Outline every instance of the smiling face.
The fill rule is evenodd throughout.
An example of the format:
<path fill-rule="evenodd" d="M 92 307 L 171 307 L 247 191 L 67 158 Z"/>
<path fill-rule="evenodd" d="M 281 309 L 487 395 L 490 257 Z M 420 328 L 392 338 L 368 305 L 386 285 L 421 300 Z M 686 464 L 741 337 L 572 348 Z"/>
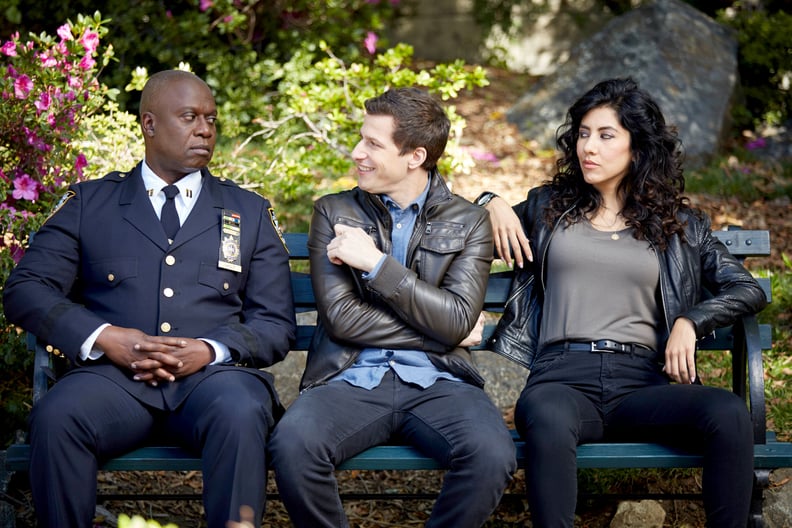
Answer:
<path fill-rule="evenodd" d="M 426 156 L 426 150 L 421 147 L 400 155 L 400 149 L 393 141 L 393 133 L 395 126 L 394 118 L 389 115 L 374 115 L 366 114 L 361 129 L 361 138 L 351 154 L 357 168 L 358 185 L 362 190 L 374 194 L 386 194 L 401 206 L 405 207 L 422 193 L 426 185 L 428 172 L 420 167 Z"/>
<path fill-rule="evenodd" d="M 196 77 L 178 76 L 169 79 L 160 85 L 148 100 L 148 105 L 140 116 L 146 144 L 146 161 L 155 173 L 163 179 L 171 183 L 190 173 L 207 166 L 212 157 L 217 135 L 216 128 L 217 112 L 214 98 L 208 86 Z"/>
<path fill-rule="evenodd" d="M 621 126 L 617 113 L 611 108 L 607 106 L 602 106 L 593 109 L 586 113 L 581 122 L 577 142 L 577 154 L 584 180 L 603 194 L 615 191 L 628 172 L 632 160 L 631 139 L 630 132 Z"/>

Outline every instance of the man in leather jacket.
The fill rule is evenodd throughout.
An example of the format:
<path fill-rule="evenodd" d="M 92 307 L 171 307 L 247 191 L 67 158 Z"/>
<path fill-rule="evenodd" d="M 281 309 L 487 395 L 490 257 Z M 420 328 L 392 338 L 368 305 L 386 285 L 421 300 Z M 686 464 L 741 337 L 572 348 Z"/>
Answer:
<path fill-rule="evenodd" d="M 480 527 L 495 508 L 516 466 L 513 442 L 500 413 L 482 389 L 483 380 L 473 364 L 467 347 L 480 341 L 479 314 L 482 308 L 493 251 L 492 234 L 487 212 L 452 194 L 436 170 L 436 163 L 445 148 L 450 124 L 441 106 L 421 89 L 395 89 L 367 101 L 361 139 L 351 154 L 357 166 L 358 188 L 319 199 L 315 205 L 309 237 L 310 262 L 319 318 L 298 397 L 279 424 L 270 445 L 282 499 L 296 527 L 348 527 L 334 477 L 334 466 L 367 448 L 395 438 L 416 446 L 449 468 L 427 526 Z"/>

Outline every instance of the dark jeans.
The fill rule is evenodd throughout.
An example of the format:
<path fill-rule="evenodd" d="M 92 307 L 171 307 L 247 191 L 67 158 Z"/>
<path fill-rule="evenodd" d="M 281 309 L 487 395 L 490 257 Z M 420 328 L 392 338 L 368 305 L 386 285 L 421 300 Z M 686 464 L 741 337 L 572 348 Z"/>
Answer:
<path fill-rule="evenodd" d="M 96 374 L 75 372 L 58 382 L 34 408 L 31 417 L 31 485 L 39 526 L 80 528 L 92 526 L 97 490 L 97 468 L 101 461 L 138 447 L 155 432 L 169 436 L 201 455 L 204 487 L 203 497 L 208 526 L 212 528 L 225 528 L 228 519 L 238 520 L 240 505 L 252 506 L 257 520 L 263 516 L 266 484 L 265 445 L 272 417 L 272 403 L 268 389 L 261 379 L 248 373 L 227 370 L 210 375 L 198 385 L 179 409 L 172 412 L 155 411 L 143 405 L 108 379 Z"/>
<path fill-rule="evenodd" d="M 426 389 L 404 383 L 390 371 L 374 390 L 366 390 L 340 381 L 309 389 L 298 397 L 275 428 L 270 443 L 270 450 L 279 491 L 293 523 L 297 528 L 347 527 L 348 523 L 338 492 L 334 469 L 338 464 L 370 447 L 394 438 L 415 446 L 448 468 L 441 491 L 426 526 L 456 528 L 481 526 L 496 507 L 516 467 L 514 444 L 500 413 L 483 390 L 465 383 L 441 380 Z"/>
<path fill-rule="evenodd" d="M 677 445 L 703 453 L 703 494 L 708 526 L 744 528 L 747 523 L 752 488 L 753 468 L 752 426 L 746 404 L 730 391 L 699 385 L 670 384 L 656 363 L 646 358 L 624 354 L 559 351 L 541 354 L 517 403 L 515 414 L 516 427 L 527 444 L 526 474 L 528 497 L 534 527 L 572 527 L 577 497 L 576 447 L 583 443 L 599 441 L 647 441 Z"/>

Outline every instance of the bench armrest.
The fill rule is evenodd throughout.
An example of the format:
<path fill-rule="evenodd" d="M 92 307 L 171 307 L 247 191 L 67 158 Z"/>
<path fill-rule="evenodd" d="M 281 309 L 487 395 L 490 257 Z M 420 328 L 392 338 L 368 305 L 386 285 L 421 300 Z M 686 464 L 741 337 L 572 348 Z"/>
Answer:
<path fill-rule="evenodd" d="M 761 328 L 755 315 L 747 315 L 740 318 L 733 326 L 734 338 L 734 344 L 732 352 L 733 386 L 733 391 L 745 400 L 746 394 L 746 386 L 748 391 L 747 397 L 753 425 L 754 444 L 762 444 L 766 443 L 766 415 L 762 340 L 761 335 Z"/>

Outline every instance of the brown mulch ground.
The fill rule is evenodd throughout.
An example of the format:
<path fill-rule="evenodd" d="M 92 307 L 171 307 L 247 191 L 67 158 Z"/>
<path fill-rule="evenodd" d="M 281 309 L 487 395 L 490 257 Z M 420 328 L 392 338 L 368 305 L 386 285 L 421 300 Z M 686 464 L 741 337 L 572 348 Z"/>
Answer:
<path fill-rule="evenodd" d="M 531 77 L 492 69 L 489 73 L 491 86 L 462 96 L 456 103 L 458 112 L 468 120 L 464 143 L 478 159 L 473 174 L 455 177 L 452 182 L 455 192 L 473 200 L 484 189 L 495 191 L 513 204 L 522 199 L 529 188 L 548 178 L 553 168 L 553 153 L 541 151 L 533 142 L 521 138 L 514 126 L 506 122 L 505 113 L 533 81 Z M 789 199 L 745 204 L 736 200 L 692 195 L 692 201 L 711 215 L 715 229 L 731 223 L 747 228 L 769 229 L 773 237 L 773 255 L 769 260 L 753 262 L 754 266 L 782 270 L 781 253 L 792 255 L 791 240 L 792 206 Z M 352 526 L 364 528 L 421 527 L 428 517 L 432 506 L 432 500 L 393 500 L 389 501 L 345 501 Z M 149 493 L 195 494 L 201 491 L 200 473 L 192 472 L 162 472 L 104 473 L 100 473 L 100 493 L 114 493 L 134 489 Z M 443 475 L 438 471 L 400 472 L 377 472 L 348 471 L 339 473 L 341 492 L 397 491 L 414 493 L 437 492 Z M 693 492 L 700 490 L 700 476 L 697 470 L 646 471 L 625 477 L 623 471 L 611 479 L 600 479 L 593 482 L 589 491 L 620 491 L 624 487 L 640 492 L 678 491 Z M 111 516 L 98 522 L 97 527 L 114 526 L 112 516 L 120 513 L 137 514 L 165 523 L 173 522 L 184 528 L 201 526 L 201 504 L 199 500 L 107 502 L 103 504 Z M 522 472 L 518 471 L 505 499 L 486 526 L 493 527 L 532 526 L 522 496 L 524 488 Z M 666 526 L 695 528 L 704 525 L 702 505 L 695 501 L 663 501 L 667 513 Z M 583 501 L 579 506 L 579 527 L 602 528 L 609 525 L 618 503 L 613 500 Z M 17 527 L 34 527 L 30 498 L 23 475 L 16 475 L 10 493 L 19 502 Z M 278 500 L 269 500 L 263 528 L 290 527 L 287 514 Z M 274 495 L 277 491 L 270 477 L 269 489 Z M 509 420 L 509 408 L 503 412 Z"/>

